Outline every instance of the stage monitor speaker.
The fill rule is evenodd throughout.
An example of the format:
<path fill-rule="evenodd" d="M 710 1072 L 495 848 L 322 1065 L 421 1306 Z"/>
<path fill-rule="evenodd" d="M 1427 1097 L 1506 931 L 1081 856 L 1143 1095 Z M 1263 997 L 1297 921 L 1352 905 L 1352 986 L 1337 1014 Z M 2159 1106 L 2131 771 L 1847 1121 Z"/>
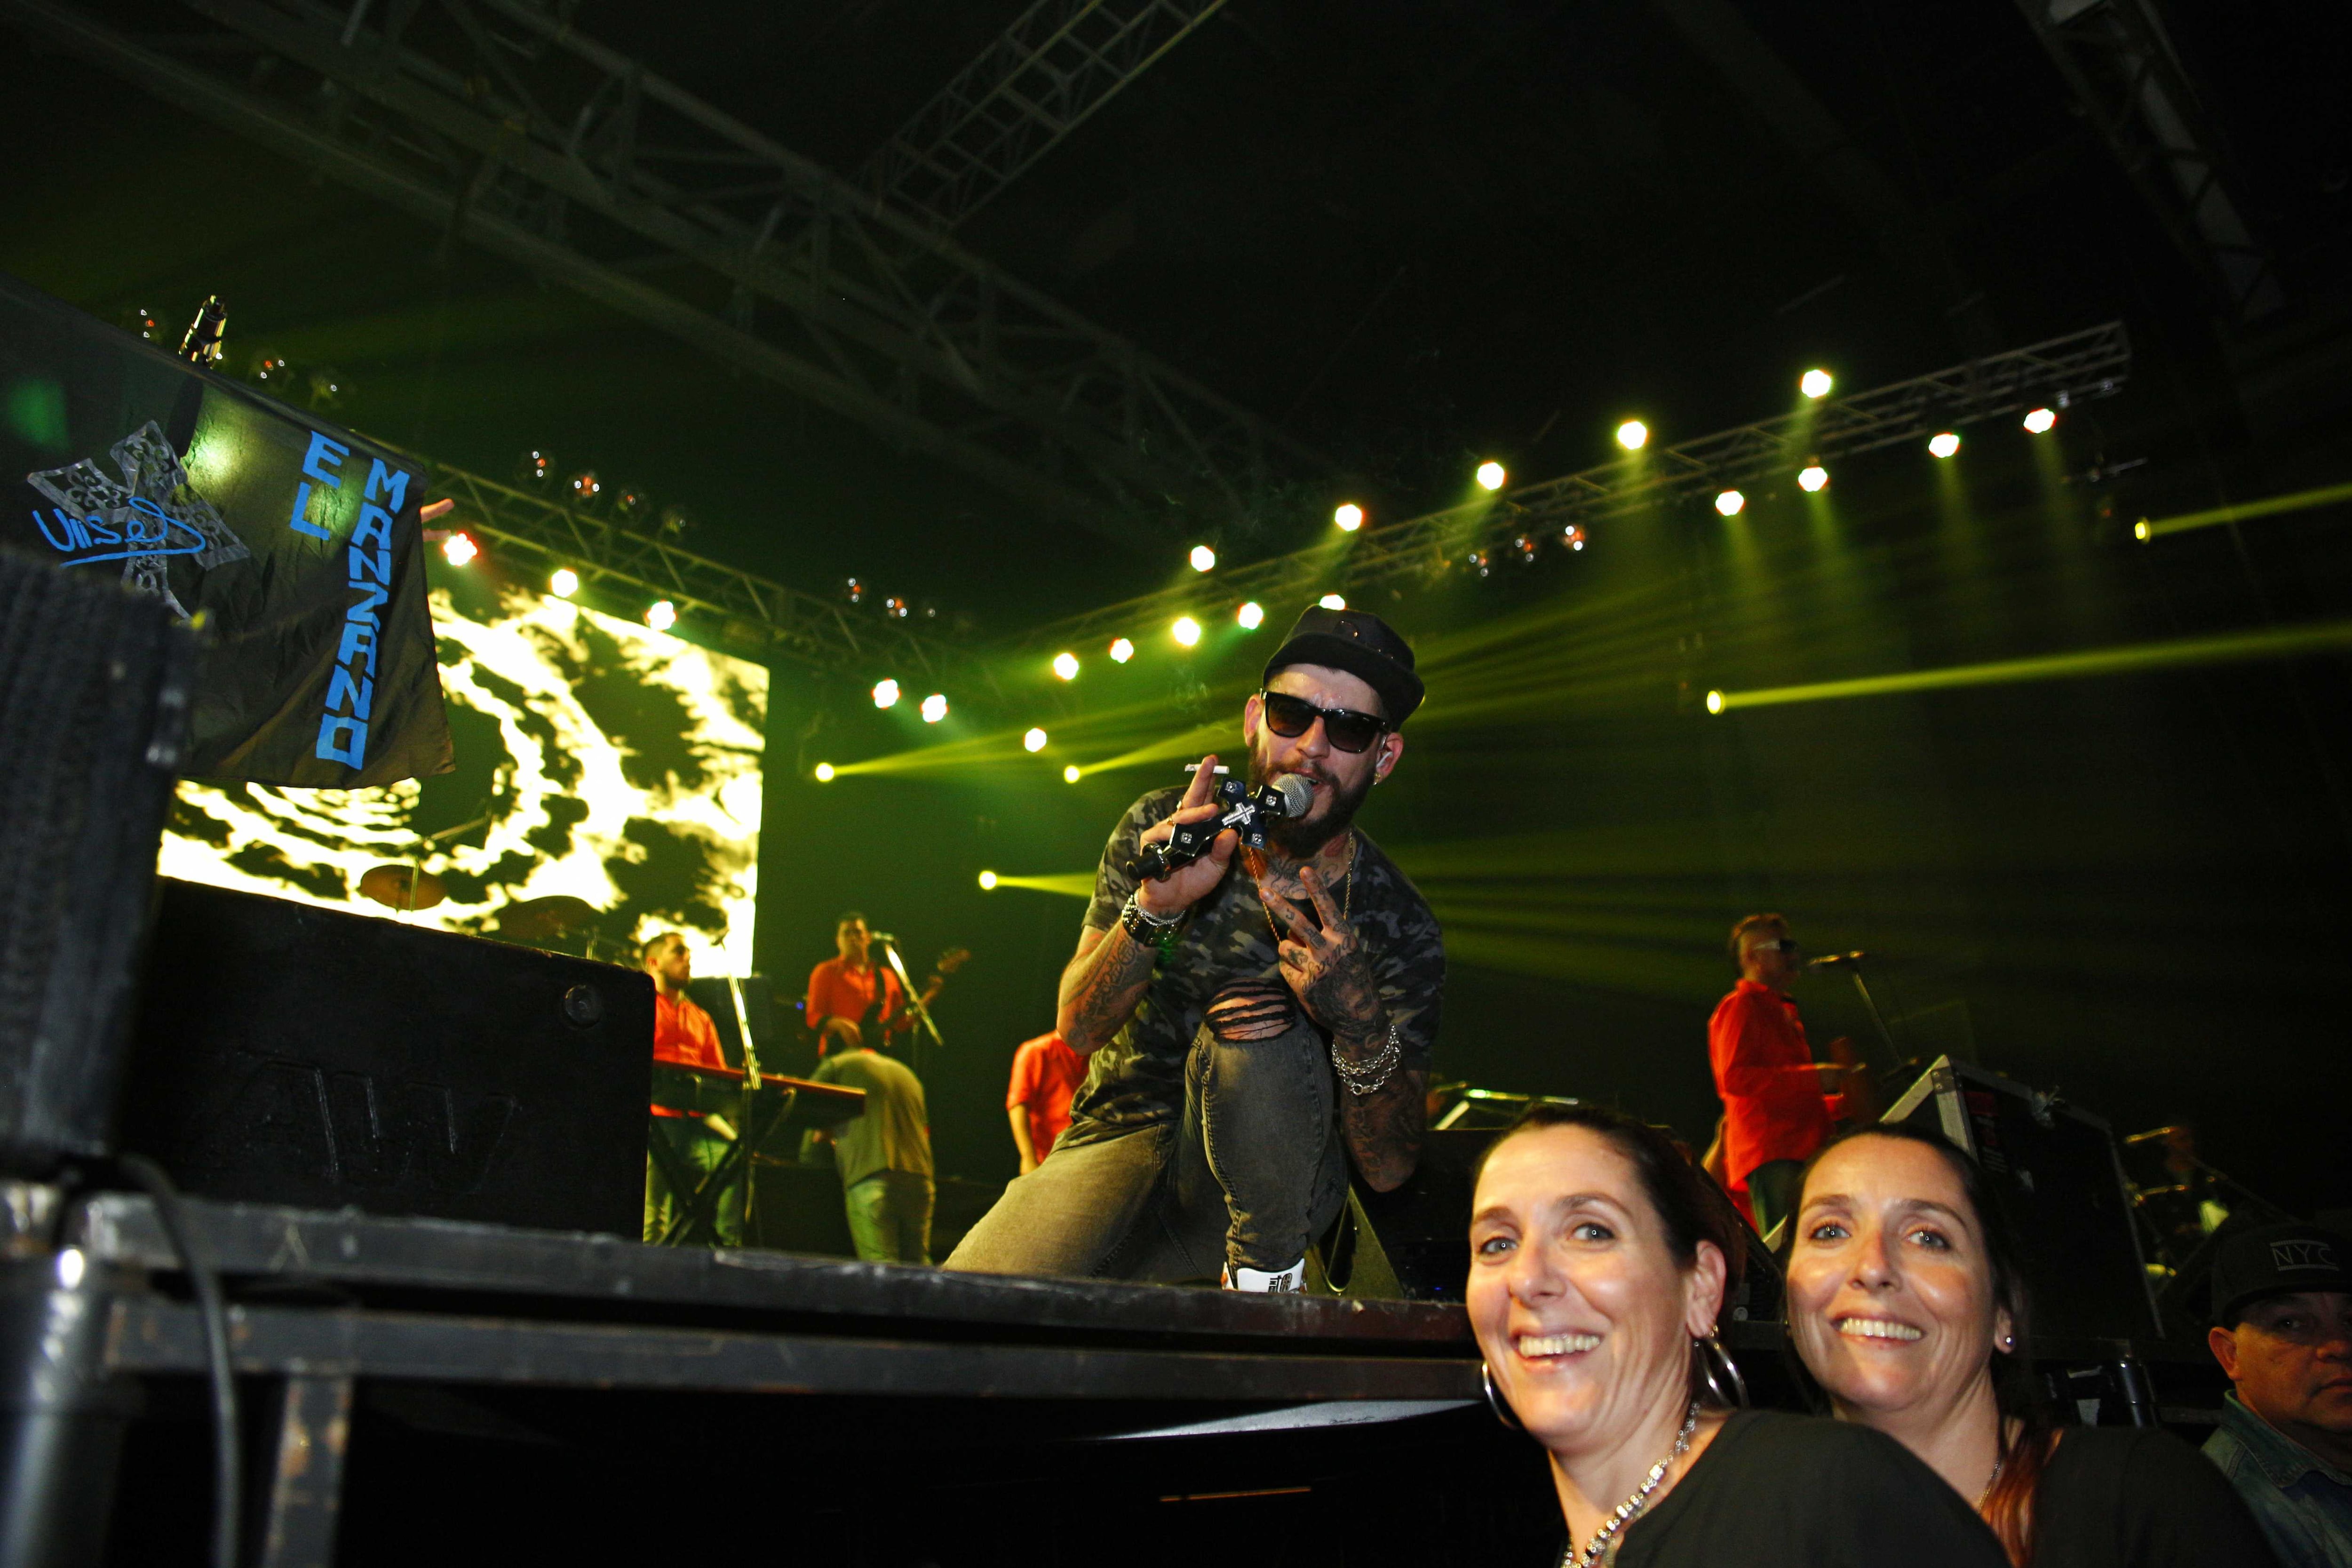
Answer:
<path fill-rule="evenodd" d="M 10 552 L 0 552 L 0 796 L 8 804 L 0 816 L 0 1169 L 35 1177 L 49 1174 L 62 1160 L 108 1152 L 141 946 L 147 930 L 162 826 L 186 742 L 194 668 L 194 641 L 157 600 Z"/>
<path fill-rule="evenodd" d="M 1317 1244 L 1318 1263 L 1326 1289 L 1351 1297 L 1462 1301 L 1469 1268 L 1468 1228 L 1475 1165 L 1493 1131 L 1432 1131 L 1424 1134 L 1422 1155 L 1413 1175 L 1395 1190 L 1381 1194 L 1352 1181 L 1347 1205 L 1331 1232 Z"/>
<path fill-rule="evenodd" d="M 241 892 L 164 880 L 123 1098 L 122 1146 L 156 1159 L 186 1189 L 208 1197 L 637 1236 L 641 1228 L 654 1006 L 651 977 L 609 964 Z"/>
<path fill-rule="evenodd" d="M 1938 1131 L 1975 1159 L 1986 1187 L 2017 1240 L 2032 1294 L 2031 1330 L 2035 1338 L 2147 1338 L 2162 1331 L 2112 1131 L 2105 1120 L 1997 1074 L 1946 1058 L 1937 1059 L 1883 1119 Z"/>

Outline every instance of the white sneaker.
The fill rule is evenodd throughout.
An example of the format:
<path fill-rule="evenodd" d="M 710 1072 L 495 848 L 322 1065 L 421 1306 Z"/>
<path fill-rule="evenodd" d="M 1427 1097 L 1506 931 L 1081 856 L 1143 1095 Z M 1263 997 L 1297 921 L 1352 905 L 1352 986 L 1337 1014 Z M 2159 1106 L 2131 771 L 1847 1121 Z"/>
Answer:
<path fill-rule="evenodd" d="M 1223 1273 L 1223 1288 L 1229 1290 L 1267 1293 L 1304 1293 L 1304 1262 L 1303 1258 L 1282 1270 L 1265 1271 L 1228 1265 Z"/>

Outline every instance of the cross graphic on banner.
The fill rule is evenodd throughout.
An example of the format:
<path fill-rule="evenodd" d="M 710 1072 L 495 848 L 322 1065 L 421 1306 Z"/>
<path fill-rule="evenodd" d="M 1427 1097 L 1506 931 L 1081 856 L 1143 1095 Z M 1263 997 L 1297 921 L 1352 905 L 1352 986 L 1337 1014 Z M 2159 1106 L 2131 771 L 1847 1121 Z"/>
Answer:
<path fill-rule="evenodd" d="M 196 567 L 206 570 L 249 557 L 250 552 L 208 501 L 194 494 L 177 454 L 156 422 L 152 421 L 113 445 L 110 455 L 121 478 L 110 476 L 98 460 L 85 458 L 59 468 L 27 474 L 27 483 L 58 507 L 54 527 L 34 513 L 46 542 L 65 554 L 67 566 L 122 559 L 122 580 L 134 590 L 162 599 L 175 616 L 185 621 L 189 614 L 171 591 L 167 569 L 170 556 L 193 555 Z"/>

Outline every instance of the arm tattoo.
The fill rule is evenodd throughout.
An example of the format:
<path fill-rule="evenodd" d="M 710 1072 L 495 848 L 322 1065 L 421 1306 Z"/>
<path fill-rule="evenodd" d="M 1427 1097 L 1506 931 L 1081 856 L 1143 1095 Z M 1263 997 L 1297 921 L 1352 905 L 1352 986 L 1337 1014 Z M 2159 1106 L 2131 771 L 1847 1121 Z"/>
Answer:
<path fill-rule="evenodd" d="M 1135 941 L 1122 926 L 1113 925 L 1092 950 L 1076 958 L 1065 972 L 1061 986 L 1060 1031 L 1070 1048 L 1082 1056 L 1089 1055 L 1123 1028 L 1143 997 L 1151 978 L 1156 950 Z"/>
<path fill-rule="evenodd" d="M 1388 1192 L 1402 1184 L 1415 1170 L 1422 1145 L 1425 1109 L 1425 1072 L 1417 1069 L 1400 1071 L 1381 1089 L 1360 1098 L 1340 1090 L 1343 1136 L 1364 1182 L 1376 1191 Z"/>

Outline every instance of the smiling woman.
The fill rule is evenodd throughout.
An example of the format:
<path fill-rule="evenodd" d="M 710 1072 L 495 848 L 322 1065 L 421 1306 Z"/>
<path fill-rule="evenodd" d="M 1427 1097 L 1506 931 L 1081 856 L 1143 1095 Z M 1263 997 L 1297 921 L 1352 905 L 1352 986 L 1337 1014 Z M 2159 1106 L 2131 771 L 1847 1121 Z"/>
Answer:
<path fill-rule="evenodd" d="M 1968 1156 L 1934 1131 L 1883 1123 L 1850 1133 L 1820 1153 L 1805 1172 L 1796 1214 L 1786 1297 L 1791 1341 L 1842 1419 L 1893 1436 L 1993 1526 L 2014 1568 L 2145 1568 L 2171 1563 L 2258 1565 L 2269 1560 L 2250 1514 L 2213 1465 L 2161 1429 L 2059 1428 L 2038 1392 L 2025 1351 L 2029 1295 L 2013 1242 Z"/>
<path fill-rule="evenodd" d="M 1471 1235 L 1472 1268 L 1466 1300 L 1498 1418 L 1523 1428 L 1547 1450 L 1568 1536 L 1558 1560 L 1563 1567 L 1674 1568 L 1728 1563 L 1785 1568 L 1997 1568 L 2002 1558 L 1992 1536 L 1953 1492 L 1896 1443 L 1867 1429 L 1774 1413 L 1725 1408 L 1738 1385 L 1715 1338 L 1717 1318 L 1739 1253 L 1737 1220 L 1663 1131 L 1601 1107 L 1543 1107 L 1532 1110 L 1491 1146 L 1477 1175 Z"/>

